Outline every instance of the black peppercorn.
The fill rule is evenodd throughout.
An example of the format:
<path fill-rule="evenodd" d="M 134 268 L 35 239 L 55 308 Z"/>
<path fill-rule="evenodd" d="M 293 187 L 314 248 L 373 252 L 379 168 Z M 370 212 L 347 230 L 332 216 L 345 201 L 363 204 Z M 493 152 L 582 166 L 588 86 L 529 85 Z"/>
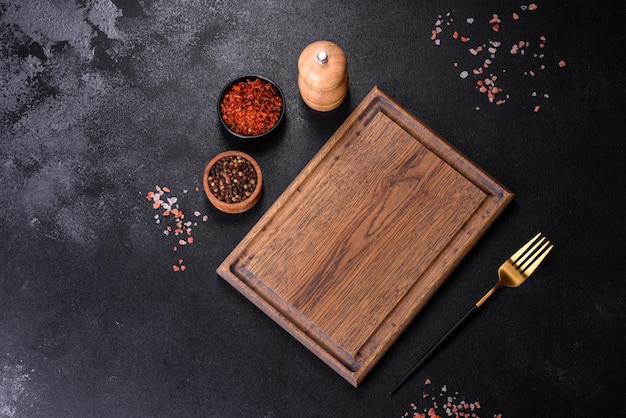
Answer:
<path fill-rule="evenodd" d="M 236 203 L 244 201 L 251 196 L 255 189 L 257 176 L 255 169 L 251 162 L 241 156 L 224 156 L 211 167 L 208 176 L 208 182 L 211 191 L 214 196 L 221 201 L 229 203 Z"/>

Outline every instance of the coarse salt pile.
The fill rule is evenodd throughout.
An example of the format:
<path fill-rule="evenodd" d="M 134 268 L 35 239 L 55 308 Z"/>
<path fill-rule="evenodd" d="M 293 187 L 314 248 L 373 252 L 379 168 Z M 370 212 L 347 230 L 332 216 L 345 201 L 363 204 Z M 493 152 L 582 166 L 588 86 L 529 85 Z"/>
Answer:
<path fill-rule="evenodd" d="M 461 23 L 456 23 L 453 13 L 449 12 L 438 16 L 431 32 L 431 40 L 438 46 L 442 45 L 442 41 L 459 42 L 466 44 L 467 60 L 462 64 L 455 62 L 454 67 L 464 66 L 458 74 L 461 79 L 475 79 L 474 87 L 482 95 L 486 96 L 489 102 L 498 105 L 504 104 L 510 97 L 503 87 L 496 83 L 498 76 L 497 72 L 505 73 L 507 69 L 494 70 L 498 54 L 506 39 L 507 33 L 505 29 L 512 28 L 518 29 L 527 23 L 523 20 L 540 8 L 535 2 L 527 5 L 521 5 L 518 10 L 512 12 L 505 17 L 495 13 L 483 20 L 468 17 Z M 531 62 L 529 66 L 519 71 L 510 71 L 515 75 L 534 77 L 547 68 L 545 61 L 546 36 L 541 35 L 536 40 L 518 39 L 506 46 L 511 56 L 517 56 Z M 477 42 L 469 36 L 470 32 L 475 34 L 476 30 L 470 30 L 470 26 L 477 22 L 484 25 L 485 29 L 481 35 L 500 38 Z M 542 107 L 537 101 L 549 99 L 548 93 L 540 94 L 533 90 L 531 94 L 532 100 L 536 103 L 533 107 L 535 113 Z M 566 64 L 565 60 L 561 60 L 551 67 L 565 68 Z M 448 38 L 443 35 L 447 32 L 452 32 Z"/>
<path fill-rule="evenodd" d="M 158 212 L 154 216 L 156 224 L 164 223 L 163 235 L 170 237 L 174 237 L 176 243 L 173 247 L 173 252 L 178 252 L 179 247 L 183 247 L 194 243 L 194 238 L 192 234 L 193 228 L 198 225 L 198 220 L 207 221 L 208 217 L 199 211 L 194 211 L 195 221 L 185 220 L 185 214 L 179 205 L 179 201 L 178 197 L 174 196 L 169 188 L 156 185 L 154 191 L 149 191 L 146 195 L 146 200 L 152 203 L 152 208 Z M 176 272 L 185 271 L 187 268 L 183 258 L 178 258 L 176 262 L 172 265 L 172 270 Z M 187 194 L 189 190 L 183 190 L 183 194 Z M 199 188 L 194 190 L 198 192 Z"/>
<path fill-rule="evenodd" d="M 468 402 L 459 398 L 459 393 L 450 394 L 446 385 L 443 385 L 440 389 L 438 395 L 432 395 L 426 390 L 422 393 L 423 402 L 428 400 L 429 404 L 425 406 L 419 406 L 415 403 L 411 403 L 411 410 L 404 413 L 403 417 L 418 418 L 425 418 L 429 417 L 436 418 L 450 417 L 461 418 L 481 418 L 478 414 L 481 407 L 479 400 Z M 502 414 L 498 413 L 491 416 L 495 418 L 502 418 Z M 425 386 L 429 386 L 432 383 L 430 379 L 426 379 Z"/>

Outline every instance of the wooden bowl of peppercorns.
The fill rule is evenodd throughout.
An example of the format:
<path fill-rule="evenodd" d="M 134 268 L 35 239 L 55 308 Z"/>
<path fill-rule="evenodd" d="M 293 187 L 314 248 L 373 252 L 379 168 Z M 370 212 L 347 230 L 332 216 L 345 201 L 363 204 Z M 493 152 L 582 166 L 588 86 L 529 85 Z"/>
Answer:
<path fill-rule="evenodd" d="M 227 84 L 221 91 L 218 102 L 218 114 L 222 127 L 231 135 L 239 139 L 252 140 L 269 137 L 278 129 L 285 117 L 285 99 L 282 91 L 277 84 L 265 77 L 257 75 L 245 75 L 237 78 Z"/>
<path fill-rule="evenodd" d="M 224 212 L 233 214 L 243 212 L 251 208 L 257 203 L 261 196 L 263 186 L 261 169 L 256 161 L 248 154 L 238 151 L 225 151 L 212 158 L 204 170 L 203 181 L 204 190 L 210 202 L 218 209 Z"/>

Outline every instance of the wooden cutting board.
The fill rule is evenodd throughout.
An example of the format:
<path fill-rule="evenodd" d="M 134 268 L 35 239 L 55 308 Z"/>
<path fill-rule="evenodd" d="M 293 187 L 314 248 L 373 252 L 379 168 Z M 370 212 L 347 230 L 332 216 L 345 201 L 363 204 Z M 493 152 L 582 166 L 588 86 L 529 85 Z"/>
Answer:
<path fill-rule="evenodd" d="M 378 88 L 374 88 L 219 267 L 217 273 L 349 382 L 357 386 L 422 308 L 479 238 L 513 198 L 510 192 Z"/>

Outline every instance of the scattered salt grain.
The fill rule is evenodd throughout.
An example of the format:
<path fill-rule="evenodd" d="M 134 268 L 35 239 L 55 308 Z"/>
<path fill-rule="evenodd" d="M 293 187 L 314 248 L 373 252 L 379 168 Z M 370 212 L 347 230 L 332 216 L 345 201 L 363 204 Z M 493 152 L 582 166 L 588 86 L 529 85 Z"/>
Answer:
<path fill-rule="evenodd" d="M 155 190 L 147 193 L 146 198 L 152 205 L 153 209 L 160 211 L 154 215 L 155 223 L 160 226 L 162 220 L 166 225 L 162 232 L 164 236 L 168 237 L 172 235 L 177 237 L 182 236 L 186 237 L 177 239 L 177 245 L 173 246 L 173 251 L 178 253 L 178 246 L 184 247 L 194 243 L 194 238 L 192 234 L 193 221 L 184 221 L 185 215 L 180 206 L 178 197 L 171 195 L 171 189 L 156 185 Z M 178 263 L 174 264 L 172 269 L 177 272 L 185 271 L 187 268 L 180 257 Z M 208 219 L 208 215 L 202 215 L 201 211 L 196 210 L 193 214 L 197 217 L 202 216 L 202 219 L 205 223 Z M 187 194 L 188 190 L 184 189 L 182 194 Z M 200 188 L 196 187 L 194 191 L 198 192 Z"/>
<path fill-rule="evenodd" d="M 403 414 L 404 417 L 422 418 L 433 417 L 465 417 L 480 418 L 479 413 L 483 412 L 489 414 L 485 409 L 479 400 L 469 402 L 464 399 L 459 399 L 459 392 L 457 391 L 452 395 L 448 394 L 448 390 L 445 384 L 441 389 L 439 396 L 430 396 L 427 392 L 423 392 L 421 402 L 427 402 L 427 404 L 420 404 L 416 402 L 410 403 L 410 410 Z M 490 416 L 497 418 L 503 417 L 501 413 L 492 413 Z M 424 384 L 428 385 L 432 382 L 427 378 Z"/>
<path fill-rule="evenodd" d="M 543 60 L 549 55 L 545 54 L 547 42 L 546 36 L 542 35 L 535 39 L 521 39 L 510 45 L 509 53 L 519 57 L 515 62 L 525 59 L 533 59 L 532 68 L 520 69 L 510 68 L 512 74 L 534 77 L 547 68 L 545 63 L 540 61 L 538 66 L 535 60 Z M 497 69 L 500 73 L 506 73 L 508 68 L 501 68 L 496 61 L 498 54 L 498 50 L 501 46 L 501 40 L 488 40 L 466 50 L 470 56 L 479 56 L 484 48 L 488 54 L 488 58 L 483 60 L 481 66 L 475 66 L 475 61 L 469 64 L 474 68 L 468 71 L 463 71 L 457 74 L 463 79 L 467 79 L 471 73 L 479 77 L 471 79 L 484 78 L 483 74 Z M 470 42 L 470 37 L 462 33 L 467 27 L 454 24 L 454 12 L 449 12 L 438 15 L 431 37 L 435 45 L 440 46 L 443 40 L 451 38 L 464 43 Z M 539 9 L 537 2 L 519 6 L 522 12 L 510 10 L 504 14 L 493 13 L 484 20 L 493 31 L 501 33 L 506 39 L 509 34 L 504 31 L 512 26 L 519 25 L 516 21 L 524 17 L 525 12 Z M 489 82 L 477 87 L 479 93 L 484 93 L 489 102 L 498 105 L 504 104 L 510 96 L 501 94 L 496 97 L 502 90 L 501 86 L 495 87 L 495 83 Z M 461 20 L 468 24 L 481 23 L 472 17 L 466 17 Z M 483 35 L 472 33 L 472 37 L 480 39 L 480 36 L 493 36 L 493 32 L 485 31 Z M 454 68 L 467 66 L 467 63 L 460 62 L 454 62 Z M 557 65 L 561 68 L 566 66 L 565 60 L 560 60 Z M 507 15 L 513 17 L 508 19 L 501 17 Z M 480 110 L 478 105 L 475 110 Z M 546 79 L 536 77 L 541 80 Z"/>

